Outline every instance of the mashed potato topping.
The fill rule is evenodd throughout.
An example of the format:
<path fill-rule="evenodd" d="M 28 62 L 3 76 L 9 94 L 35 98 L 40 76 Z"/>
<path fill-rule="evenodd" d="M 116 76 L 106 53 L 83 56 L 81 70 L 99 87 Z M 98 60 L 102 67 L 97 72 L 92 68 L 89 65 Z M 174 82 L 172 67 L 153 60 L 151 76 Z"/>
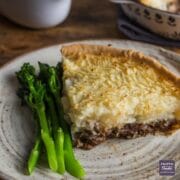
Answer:
<path fill-rule="evenodd" d="M 162 10 L 167 11 L 174 13 L 180 13 L 180 0 L 138 0 L 145 5 L 155 8 Z"/>

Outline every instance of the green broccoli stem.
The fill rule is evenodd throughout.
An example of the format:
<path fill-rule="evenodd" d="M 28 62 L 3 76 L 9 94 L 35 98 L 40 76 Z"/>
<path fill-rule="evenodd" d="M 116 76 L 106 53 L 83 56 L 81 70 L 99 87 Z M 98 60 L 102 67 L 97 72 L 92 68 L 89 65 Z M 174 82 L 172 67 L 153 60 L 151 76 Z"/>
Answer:
<path fill-rule="evenodd" d="M 27 169 L 30 176 L 33 172 L 36 166 L 39 159 L 40 154 L 42 150 L 42 141 L 40 131 L 40 129 L 38 117 L 36 113 L 32 108 L 31 111 L 32 109 L 34 116 L 35 121 L 36 119 L 37 131 L 38 131 L 37 134 L 34 145 L 29 156 L 29 158 L 27 164 Z"/>
<path fill-rule="evenodd" d="M 57 148 L 56 149 L 57 156 L 58 166 L 58 171 L 60 174 L 64 174 L 65 170 L 64 154 L 64 148 L 63 150 L 64 140 L 64 134 L 62 129 L 60 128 L 56 131 L 55 138 L 55 143 Z"/>
<path fill-rule="evenodd" d="M 41 130 L 41 136 L 43 141 L 46 148 L 47 155 L 49 166 L 53 171 L 57 171 L 58 166 L 57 161 L 56 153 L 55 149 L 55 145 L 53 140 L 49 134 L 47 133 L 42 129 Z"/>
<path fill-rule="evenodd" d="M 42 140 L 40 135 L 38 135 L 35 142 L 33 149 L 32 149 L 28 160 L 27 167 L 27 169 L 30 176 L 34 170 L 36 166 L 41 152 L 42 144 Z"/>
<path fill-rule="evenodd" d="M 84 177 L 85 176 L 85 172 L 83 168 L 79 162 L 79 161 L 74 158 L 73 154 L 70 154 L 69 151 L 65 150 L 64 151 L 65 161 L 65 165 L 67 172 L 68 172 L 73 176 L 77 178 L 81 178 L 80 179 Z"/>
<path fill-rule="evenodd" d="M 48 158 L 48 162 L 51 169 L 55 171 L 56 171 L 58 167 L 56 154 L 54 141 L 52 137 L 51 136 L 51 130 L 49 126 L 48 117 L 46 118 L 46 111 L 44 102 L 45 100 L 46 89 L 44 84 L 40 81 L 38 79 L 35 73 L 35 68 L 31 65 L 29 63 L 25 63 L 21 68 L 22 69 L 18 72 L 16 74 L 20 84 L 21 84 L 21 88 L 19 90 L 19 96 L 22 100 L 24 102 L 31 108 L 36 117 L 39 121 L 40 128 L 38 129 L 41 129 L 41 137 L 44 144 L 45 145 Z M 34 158 L 36 155 L 38 153 L 35 153 Z"/>
<path fill-rule="evenodd" d="M 52 128 L 51 117 L 51 113 L 50 115 L 49 111 L 46 110 L 46 117 L 49 129 L 51 135 L 52 137 Z"/>
<path fill-rule="evenodd" d="M 58 115 L 60 119 L 60 124 L 62 129 L 64 133 L 64 145 L 63 147 L 64 151 L 64 155 L 65 167 L 68 172 L 72 175 L 78 178 L 82 178 L 85 174 L 85 172 L 83 168 L 80 164 L 75 158 L 75 156 L 73 150 L 71 136 L 70 131 L 68 125 L 64 119 L 64 115 L 63 108 L 61 102 L 62 83 L 62 79 L 58 79 L 58 75 L 60 75 L 60 78 L 62 78 L 62 68 L 59 64 L 56 68 L 54 67 L 50 67 L 49 65 L 45 64 L 39 63 L 40 70 L 40 74 L 39 76 L 42 81 L 45 82 L 46 86 L 47 86 L 49 91 L 52 95 L 55 103 L 55 105 L 58 111 Z"/>
<path fill-rule="evenodd" d="M 48 120 L 46 119 L 45 108 L 45 104 L 43 103 L 39 103 L 41 104 L 38 104 L 36 108 L 37 116 L 38 116 L 41 129 L 43 129 L 46 133 L 50 134 L 50 131 L 48 125 Z"/>
<path fill-rule="evenodd" d="M 84 169 L 79 162 L 79 161 L 76 160 L 73 149 L 72 145 L 72 141 L 69 128 L 65 120 L 64 119 L 64 115 L 62 105 L 60 99 L 61 98 L 56 98 L 56 105 L 58 108 L 59 117 L 60 117 L 61 126 L 63 130 L 64 134 L 64 153 L 65 167 L 68 172 L 73 176 L 79 178 L 81 178 L 85 176 L 85 172 Z"/>
<path fill-rule="evenodd" d="M 64 174 L 65 172 L 64 155 L 63 149 L 64 139 L 64 135 L 62 129 L 60 127 L 56 110 L 53 99 L 50 95 L 46 95 L 46 99 L 48 108 L 47 108 L 50 115 L 50 118 L 52 126 L 52 130 L 54 138 L 55 145 L 57 158 L 58 166 L 58 170 L 57 170 L 60 174 Z"/>
<path fill-rule="evenodd" d="M 45 106 L 44 103 L 39 103 L 36 108 L 37 118 L 38 116 L 40 126 L 42 130 L 41 131 L 41 135 L 46 148 L 48 158 L 48 162 L 50 167 L 53 171 L 56 171 L 58 167 L 57 163 L 57 159 L 55 151 L 55 147 L 54 142 L 51 136 L 50 135 L 50 131 L 48 127 L 48 122 L 46 118 L 45 110 Z"/>

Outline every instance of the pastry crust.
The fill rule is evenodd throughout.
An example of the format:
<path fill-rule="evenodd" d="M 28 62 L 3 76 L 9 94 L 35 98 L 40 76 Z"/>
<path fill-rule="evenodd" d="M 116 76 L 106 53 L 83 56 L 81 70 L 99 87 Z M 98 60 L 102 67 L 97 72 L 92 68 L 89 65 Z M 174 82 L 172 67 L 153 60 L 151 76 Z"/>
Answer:
<path fill-rule="evenodd" d="M 88 54 L 96 55 L 100 55 L 114 57 L 119 57 L 117 56 L 123 57 L 127 59 L 127 61 L 132 59 L 138 61 L 144 62 L 146 63 L 153 68 L 154 68 L 161 74 L 162 74 L 168 79 L 174 82 L 177 87 L 180 87 L 180 77 L 176 75 L 170 71 L 168 69 L 155 59 L 151 57 L 147 56 L 146 56 L 142 53 L 132 50 L 130 50 L 118 49 L 106 46 L 96 45 L 76 44 L 72 44 L 74 45 L 64 46 L 62 47 L 61 52 L 64 57 L 74 60 L 90 55 Z"/>

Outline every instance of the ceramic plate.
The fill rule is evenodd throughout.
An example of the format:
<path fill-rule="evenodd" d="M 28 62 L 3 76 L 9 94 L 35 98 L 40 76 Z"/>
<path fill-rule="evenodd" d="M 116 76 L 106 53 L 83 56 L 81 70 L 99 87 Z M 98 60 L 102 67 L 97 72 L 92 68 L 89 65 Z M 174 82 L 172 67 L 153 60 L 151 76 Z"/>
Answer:
<path fill-rule="evenodd" d="M 50 171 L 45 164 L 43 158 L 42 159 L 32 176 L 27 176 L 25 172 L 26 161 L 34 139 L 35 129 L 32 116 L 28 109 L 21 107 L 20 102 L 16 94 L 18 84 L 15 76 L 15 72 L 18 71 L 24 62 L 29 62 L 37 67 L 37 62 L 41 61 L 55 66 L 61 58 L 59 49 L 61 45 L 57 45 L 42 49 L 41 49 L 15 59 L 10 63 L 4 66 L 0 70 L 0 174 L 2 178 L 9 179 L 28 180 L 35 179 L 39 180 L 43 179 L 74 179 L 69 175 L 65 173 L 64 177 Z M 123 179 L 130 180 L 153 179 L 163 179 L 166 177 L 159 176 L 159 160 L 175 160 L 176 175 L 172 177 L 175 179 L 180 179 L 180 132 L 177 132 L 169 137 L 159 136 L 148 136 L 131 140 L 122 140 L 118 139 L 110 140 L 88 151 L 77 149 L 75 151 L 77 157 L 86 169 L 87 175 L 85 179 L 101 180 L 108 179 Z M 165 50 L 155 46 L 129 41 L 103 40 L 105 41 L 85 41 L 82 43 L 89 43 L 105 45 L 111 45 L 115 47 L 133 49 L 144 52 L 146 54 L 157 58 L 163 64 L 169 68 L 175 73 L 179 75 L 180 71 L 180 56 L 174 53 Z"/>

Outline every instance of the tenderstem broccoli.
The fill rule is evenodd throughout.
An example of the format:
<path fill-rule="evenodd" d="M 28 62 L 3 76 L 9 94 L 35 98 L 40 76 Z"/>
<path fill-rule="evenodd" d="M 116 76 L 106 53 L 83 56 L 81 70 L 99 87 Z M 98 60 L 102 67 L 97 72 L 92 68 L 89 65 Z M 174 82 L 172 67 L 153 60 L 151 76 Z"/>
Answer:
<path fill-rule="evenodd" d="M 54 171 L 56 171 L 58 167 L 57 164 L 57 159 L 55 149 L 54 141 L 50 134 L 50 130 L 49 129 L 45 111 L 44 97 L 46 92 L 45 86 L 37 79 L 36 78 L 35 71 L 34 67 L 29 64 L 30 63 L 25 63 L 22 67 L 20 71 L 16 73 L 17 77 L 19 81 L 22 86 L 20 90 L 23 91 L 21 95 L 22 100 L 27 103 L 27 104 L 33 112 L 35 112 L 39 121 L 39 123 L 41 130 L 41 137 L 43 141 L 46 148 L 47 155 L 50 168 Z M 34 159 L 31 156 L 30 159 Z M 36 156 L 40 153 L 35 153 L 38 154 L 34 156 Z M 29 169 L 33 169 L 32 167 Z M 36 146 L 35 149 L 37 149 Z"/>
<path fill-rule="evenodd" d="M 64 157 L 65 167 L 67 171 L 68 172 L 72 175 L 78 178 L 82 178 L 85 174 L 85 172 L 79 161 L 76 160 L 73 149 L 72 145 L 72 141 L 70 132 L 69 127 L 64 118 L 64 114 L 62 105 L 61 101 L 62 85 L 62 80 L 61 82 L 62 76 L 62 71 L 61 64 L 58 64 L 57 67 L 52 67 L 46 64 L 40 63 L 39 62 L 40 72 L 40 78 L 44 80 L 44 81 L 47 85 L 48 90 L 51 94 L 53 96 L 54 102 L 56 106 L 59 117 L 61 127 L 62 127 L 64 134 L 64 147 L 63 145 L 64 153 Z"/>
<path fill-rule="evenodd" d="M 28 165 L 27 169 L 29 174 L 31 175 L 35 168 L 37 164 L 41 151 L 42 143 L 40 135 L 38 135 L 38 137 L 36 139 L 33 149 L 31 151 L 28 161 Z"/>
<path fill-rule="evenodd" d="M 73 149 L 71 135 L 69 126 L 65 120 L 64 117 L 63 107 L 61 102 L 62 92 L 62 85 L 63 87 L 62 78 L 63 73 L 62 68 L 60 63 L 55 67 L 50 66 L 46 64 L 39 63 L 39 67 L 40 71 L 38 75 L 35 74 L 35 68 L 28 63 L 25 63 L 21 68 L 19 72 L 15 73 L 21 86 L 18 91 L 18 95 L 21 99 L 23 104 L 26 104 L 31 109 L 37 120 L 37 125 L 39 134 L 37 135 L 36 140 L 29 157 L 28 162 L 28 171 L 30 175 L 35 168 L 43 147 L 45 147 L 49 166 L 52 170 L 64 175 L 65 170 L 73 176 L 78 178 L 82 178 L 85 176 L 85 172 L 83 168 L 79 162 L 75 157 Z"/>
<path fill-rule="evenodd" d="M 50 120 L 51 120 L 53 136 L 55 144 L 56 153 L 57 157 L 58 167 L 57 171 L 61 174 L 64 174 L 65 171 L 64 156 L 63 146 L 64 142 L 64 135 L 59 123 L 58 118 L 56 111 L 56 108 L 53 100 L 51 96 L 52 95 L 46 95 L 46 100 L 48 109 L 50 116 Z"/>

